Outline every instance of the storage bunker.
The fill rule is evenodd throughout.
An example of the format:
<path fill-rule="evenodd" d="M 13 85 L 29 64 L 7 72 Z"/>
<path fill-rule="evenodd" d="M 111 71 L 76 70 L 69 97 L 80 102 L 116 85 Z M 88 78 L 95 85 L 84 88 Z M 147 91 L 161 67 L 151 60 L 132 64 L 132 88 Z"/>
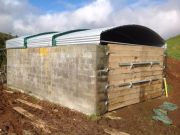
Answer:
<path fill-rule="evenodd" d="M 86 114 L 101 114 L 126 106 L 160 96 L 163 94 L 163 76 L 164 46 L 165 42 L 158 34 L 146 27 L 137 25 L 127 25 L 117 27 L 97 29 L 87 30 L 89 29 L 81 29 L 64 32 L 51 32 L 28 36 L 21 37 L 6 41 L 7 53 L 7 86 L 10 88 L 22 91 L 42 99 L 50 101 L 72 109 L 77 110 Z"/>

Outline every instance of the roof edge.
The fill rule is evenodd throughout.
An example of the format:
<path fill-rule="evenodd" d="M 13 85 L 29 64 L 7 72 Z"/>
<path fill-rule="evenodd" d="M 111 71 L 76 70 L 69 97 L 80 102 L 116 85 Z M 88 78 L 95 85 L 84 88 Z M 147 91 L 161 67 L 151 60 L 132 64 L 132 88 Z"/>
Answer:
<path fill-rule="evenodd" d="M 59 32 L 54 31 L 52 32 L 45 32 L 37 34 L 36 34 L 29 36 L 25 37 L 24 40 L 24 47 L 27 48 L 27 40 L 32 38 L 45 35 L 50 34 L 57 33 Z"/>
<path fill-rule="evenodd" d="M 76 30 L 71 30 L 60 33 L 56 34 L 52 36 L 52 46 L 56 46 L 56 38 L 58 37 L 72 33 L 83 31 L 90 30 L 88 29 L 74 29 Z"/>

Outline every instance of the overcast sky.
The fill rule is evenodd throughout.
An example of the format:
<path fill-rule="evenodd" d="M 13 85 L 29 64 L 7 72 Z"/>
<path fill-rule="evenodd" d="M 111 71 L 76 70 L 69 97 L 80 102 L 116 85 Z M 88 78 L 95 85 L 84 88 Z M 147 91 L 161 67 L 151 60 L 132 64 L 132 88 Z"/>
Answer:
<path fill-rule="evenodd" d="M 0 0 L 0 31 L 19 35 L 23 35 L 42 32 L 49 31 L 63 31 L 72 29 L 83 28 L 96 28 L 110 26 L 114 26 L 130 24 L 137 24 L 146 26 L 154 30 L 158 33 L 165 38 L 168 38 L 180 34 L 180 0 Z"/>

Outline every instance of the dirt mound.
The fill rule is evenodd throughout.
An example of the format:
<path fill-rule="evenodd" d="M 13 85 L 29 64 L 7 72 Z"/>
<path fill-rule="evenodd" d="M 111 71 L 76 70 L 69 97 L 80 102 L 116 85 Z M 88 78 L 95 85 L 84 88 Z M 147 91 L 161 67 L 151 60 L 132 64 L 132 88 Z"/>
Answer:
<path fill-rule="evenodd" d="M 177 83 L 180 81 L 180 61 L 170 58 L 167 58 L 167 69 L 166 67 L 167 70 L 166 71 L 168 80 L 170 83 L 178 85 Z"/>
<path fill-rule="evenodd" d="M 18 92 L 10 93 L 5 90 L 0 89 L 0 94 L 0 134 L 16 133 L 17 135 L 21 135 L 25 132 L 29 132 L 33 135 L 52 134 L 70 135 L 68 134 L 79 135 L 102 135 L 106 134 L 103 129 L 101 125 L 98 125 L 96 121 L 92 121 L 89 117 L 82 114 L 78 112 L 71 110 L 67 108 L 61 107 L 57 105 L 51 104 L 48 102 L 44 101 L 40 101 L 29 96 Z M 30 118 L 26 117 L 27 114 L 23 115 L 19 113 L 13 109 L 15 107 L 19 107 L 24 109 L 31 115 L 33 115 L 36 119 L 29 119 Z M 44 109 L 38 109 L 18 101 L 17 99 L 23 99 L 23 101 L 27 101 L 28 103 L 32 103 L 40 106 Z M 41 127 L 42 121 L 43 121 L 45 126 L 46 126 L 50 129 L 50 133 L 47 133 L 43 131 Z M 40 122 L 38 126 L 36 123 L 35 123 L 37 118 Z"/>
<path fill-rule="evenodd" d="M 0 127 L 1 131 L 3 134 L 12 133 L 22 134 L 22 130 L 21 132 L 22 127 L 21 123 L 19 121 L 20 117 L 14 113 L 14 111 L 12 109 L 12 104 L 13 104 L 11 100 L 10 101 L 8 95 L 6 95 L 6 92 L 5 94 L 2 88 L 2 85 L 0 85 L 1 89 L 0 90 L 0 100 L 1 98 L 0 103 Z"/>
<path fill-rule="evenodd" d="M 169 86 L 170 90 L 169 92 L 170 94 L 170 101 L 179 105 L 179 108 L 180 108 L 180 97 L 179 99 L 180 95 L 180 61 L 170 58 L 168 58 L 167 61 L 167 73 L 168 83 L 170 87 Z M 178 110 L 176 110 L 170 113 L 170 116 L 174 122 L 175 125 L 179 128 L 180 128 L 180 109 L 176 109 Z"/>

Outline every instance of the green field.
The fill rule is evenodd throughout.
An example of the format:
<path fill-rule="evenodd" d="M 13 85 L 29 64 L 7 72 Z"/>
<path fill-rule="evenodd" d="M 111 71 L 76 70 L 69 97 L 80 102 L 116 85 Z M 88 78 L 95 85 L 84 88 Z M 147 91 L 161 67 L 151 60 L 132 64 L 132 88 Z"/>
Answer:
<path fill-rule="evenodd" d="M 180 60 L 180 35 L 177 36 L 172 38 L 171 38 L 166 41 L 167 43 L 167 55 L 170 57 Z"/>

